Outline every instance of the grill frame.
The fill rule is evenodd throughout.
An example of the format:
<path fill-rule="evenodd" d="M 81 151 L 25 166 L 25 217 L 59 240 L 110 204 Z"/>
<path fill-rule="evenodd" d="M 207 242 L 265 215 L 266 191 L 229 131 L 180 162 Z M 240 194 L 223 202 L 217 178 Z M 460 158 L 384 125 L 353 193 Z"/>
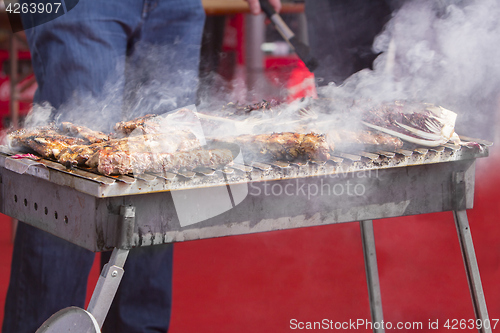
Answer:
<path fill-rule="evenodd" d="M 439 147 L 435 149 L 416 149 L 410 154 L 387 152 L 377 154 L 377 159 L 338 153 L 337 159 L 323 163 L 310 163 L 303 165 L 270 165 L 258 163 L 245 172 L 236 170 L 231 174 L 216 171 L 213 176 L 197 175 L 191 178 L 178 175 L 170 180 L 159 177 L 136 179 L 124 175 L 125 180 L 95 175 L 84 178 L 81 174 L 50 161 L 37 162 L 27 159 L 13 159 L 6 154 L 0 155 L 0 174 L 2 181 L 1 212 L 97 253 L 114 248 L 127 248 L 183 241 L 286 229 L 427 213 L 473 208 L 475 160 L 488 155 L 487 145 L 480 149 Z M 179 204 L 173 197 L 186 197 L 182 210 L 196 210 L 197 200 L 212 200 L 215 193 L 229 193 L 229 198 L 218 199 L 202 207 L 222 206 L 210 212 L 197 223 L 181 223 Z M 120 212 L 122 206 L 136 207 L 136 217 L 133 225 L 123 224 Z M 248 194 L 241 202 L 231 197 L 231 193 L 245 193 L 245 187 Z M 353 195 L 347 191 L 357 187 L 367 190 L 361 195 Z M 456 203 L 456 197 L 466 198 Z M 461 196 L 454 195 L 459 188 Z M 322 191 L 329 188 L 331 192 Z"/>
<path fill-rule="evenodd" d="M 167 191 L 218 186 L 228 184 L 235 184 L 278 179 L 291 179 L 339 173 L 345 174 L 353 172 L 373 170 L 457 161 L 488 156 L 488 148 L 493 143 L 470 138 L 460 137 L 470 142 L 478 142 L 478 146 L 469 148 L 448 144 L 433 148 L 412 147 L 411 149 L 400 149 L 396 151 L 381 151 L 369 152 L 360 150 L 355 152 L 334 151 L 330 160 L 318 162 L 311 161 L 292 163 L 278 161 L 265 163 L 251 161 L 238 163 L 220 170 L 210 170 L 210 175 L 204 170 L 198 170 L 174 173 L 155 174 L 108 176 L 101 175 L 79 168 L 69 169 L 56 162 L 43 159 L 36 161 L 29 159 L 13 159 L 9 157 L 18 153 L 10 150 L 4 146 L 0 146 L 0 167 L 22 174 L 26 173 L 32 176 L 44 179 L 59 185 L 71 187 L 78 191 L 100 198 L 160 192 Z"/>

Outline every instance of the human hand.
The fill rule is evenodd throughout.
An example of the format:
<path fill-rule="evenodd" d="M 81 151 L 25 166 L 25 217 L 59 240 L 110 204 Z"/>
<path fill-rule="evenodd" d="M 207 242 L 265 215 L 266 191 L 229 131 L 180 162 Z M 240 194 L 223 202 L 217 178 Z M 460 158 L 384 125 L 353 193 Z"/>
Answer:
<path fill-rule="evenodd" d="M 244 0 L 247 1 L 249 3 L 250 11 L 252 14 L 257 15 L 261 13 L 262 11 L 260 5 L 259 0 Z M 281 8 L 281 1 L 279 0 L 269 0 L 269 2 L 275 10 L 277 12 L 279 12 Z"/>

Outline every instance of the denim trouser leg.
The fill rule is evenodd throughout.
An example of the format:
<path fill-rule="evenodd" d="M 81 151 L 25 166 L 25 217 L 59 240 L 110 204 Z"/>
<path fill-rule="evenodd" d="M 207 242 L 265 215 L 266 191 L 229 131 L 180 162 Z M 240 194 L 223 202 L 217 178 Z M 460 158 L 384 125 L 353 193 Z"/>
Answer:
<path fill-rule="evenodd" d="M 200 0 L 108 0 L 99 2 L 80 0 L 77 6 L 65 15 L 26 31 L 36 78 L 39 85 L 34 101 L 39 103 L 48 102 L 59 111 L 56 119 L 72 121 L 98 129 L 109 130 L 111 125 L 121 118 L 124 104 L 136 104 L 125 98 L 124 87 L 140 91 L 141 86 L 160 92 L 160 101 L 171 101 L 170 107 L 178 107 L 194 102 L 194 96 L 199 57 L 199 47 L 204 20 L 204 14 Z M 15 244 L 10 283 L 5 308 L 3 333 L 33 333 L 42 322 L 59 309 L 72 305 L 83 306 L 87 278 L 94 254 L 20 222 Z M 145 332 L 165 332 L 168 328 L 170 314 L 172 267 L 172 245 L 132 250 L 125 266 L 126 271 L 114 303 L 105 323 L 104 332 L 136 333 Z M 151 95 L 135 93 L 137 99 L 148 100 Z M 154 53 L 149 51 L 172 49 L 172 53 Z M 30 20 L 30 16 L 23 16 L 23 20 Z M 152 111 L 144 107 L 142 113 Z"/>
<path fill-rule="evenodd" d="M 204 10 L 199 0 L 146 0 L 146 4 L 143 14 L 144 19 L 140 30 L 134 37 L 134 42 L 127 57 L 126 80 L 126 92 L 124 109 L 127 114 L 127 119 L 142 115 L 146 112 L 159 114 L 179 108 L 194 103 L 198 81 L 198 66 L 200 57 L 201 41 L 205 18 Z"/>
<path fill-rule="evenodd" d="M 38 229 L 20 222 L 17 229 L 13 254 L 10 282 L 6 299 L 4 319 L 2 333 L 33 333 L 46 319 L 59 310 L 68 306 L 76 306 L 83 307 L 85 299 L 87 278 L 94 259 L 94 253 L 67 242 Z"/>
<path fill-rule="evenodd" d="M 64 104 L 71 100 L 77 103 L 84 100 L 85 96 L 98 96 L 106 81 L 121 71 L 116 65 L 120 55 L 126 51 L 126 43 L 120 41 L 110 34 L 100 35 L 94 31 L 90 30 L 90 26 L 100 26 L 99 20 L 92 20 L 83 14 L 89 10 L 86 5 L 88 1 L 81 1 L 72 11 L 54 20 L 26 31 L 32 58 L 33 67 L 38 84 L 34 102 L 42 103 L 49 102 L 53 107 L 64 109 Z M 44 321 L 58 310 L 73 305 L 84 307 L 86 283 L 94 254 L 23 223 L 19 223 L 15 241 L 10 280 L 5 306 L 2 333 L 33 333 Z M 85 41 L 81 35 L 83 30 L 92 43 Z M 120 39 L 126 39 L 125 33 Z"/>
<path fill-rule="evenodd" d="M 132 0 L 109 0 L 97 3 L 87 0 L 80 0 L 76 7 L 66 14 L 54 20 L 26 30 L 32 60 L 33 68 L 38 85 L 34 100 L 35 103 L 43 104 L 47 102 L 57 110 L 57 121 L 70 121 L 108 132 L 114 122 L 121 120 L 124 81 L 125 61 L 129 38 L 135 28 L 140 25 L 140 13 L 142 9 L 142 1 Z M 21 16 L 24 21 L 33 19 L 29 13 Z"/>
<path fill-rule="evenodd" d="M 4 319 L 2 333 L 33 333 L 49 317 L 61 309 L 70 306 L 84 307 L 88 274 L 92 266 L 95 254 L 31 226 L 21 222 L 18 226 L 14 250 L 10 282 L 6 300 Z M 172 276 L 173 246 L 169 244 L 145 248 L 138 248 L 131 251 L 124 267 L 125 273 L 103 327 L 103 332 L 166 332 L 169 326 L 172 294 L 171 286 Z M 110 252 L 104 252 L 101 257 L 102 263 L 109 262 Z"/>
<path fill-rule="evenodd" d="M 119 288 L 102 329 L 103 333 L 136 332 L 151 332 L 165 333 L 169 327 L 172 296 L 172 275 L 173 245 L 159 245 L 157 246 L 134 249 L 130 252 L 124 267 L 125 272 Z M 102 263 L 109 262 L 110 252 L 104 252 L 101 257 Z"/>

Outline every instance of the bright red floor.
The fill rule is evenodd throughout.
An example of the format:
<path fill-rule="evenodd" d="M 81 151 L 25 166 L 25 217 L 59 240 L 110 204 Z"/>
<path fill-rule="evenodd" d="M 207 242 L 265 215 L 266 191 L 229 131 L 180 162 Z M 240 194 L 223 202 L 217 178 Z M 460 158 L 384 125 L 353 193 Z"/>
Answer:
<path fill-rule="evenodd" d="M 174 294 L 171 333 L 190 332 L 242 333 L 247 332 L 290 332 L 290 320 L 307 321 L 320 321 L 324 319 L 342 322 L 370 318 L 359 227 L 358 223 L 344 224 L 180 243 L 175 247 Z M 470 319 L 474 317 L 452 214 L 448 212 L 411 217 L 379 220 L 374 222 L 385 321 L 398 322 L 423 322 L 423 329 L 397 330 L 403 332 L 429 332 L 428 323 L 439 320 L 440 329 L 432 332 L 450 332 L 442 327 L 447 319 Z M 496 169 L 500 161 L 500 153 L 492 150 L 491 157 L 478 160 L 475 208 L 468 213 L 490 318 L 500 320 L 500 227 L 497 222 L 500 211 L 500 175 Z M 7 287 L 12 246 L 10 241 L 11 227 L 7 217 L 2 216 L 0 226 L 0 309 L 3 314 L 3 302 Z M 96 264 L 89 285 L 93 286 L 97 278 L 98 270 Z M 360 329 L 355 332 L 368 332 L 371 330 Z M 494 331 L 500 332 L 500 322 Z"/>

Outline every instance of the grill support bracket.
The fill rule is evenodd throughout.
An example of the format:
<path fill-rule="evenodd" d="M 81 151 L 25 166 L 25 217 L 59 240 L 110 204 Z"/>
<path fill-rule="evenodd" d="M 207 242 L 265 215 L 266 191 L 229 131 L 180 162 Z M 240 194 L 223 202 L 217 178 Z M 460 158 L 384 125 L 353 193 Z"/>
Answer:
<path fill-rule="evenodd" d="M 95 318 L 100 328 L 102 328 L 103 324 L 111 305 L 120 283 L 124 273 L 123 267 L 127 258 L 130 247 L 125 248 L 114 248 L 109 261 L 103 268 L 95 288 L 87 309 Z M 134 226 L 135 218 L 135 207 L 131 206 L 122 206 L 120 209 L 120 215 L 122 224 L 121 232 L 130 233 L 129 229 Z"/>
<path fill-rule="evenodd" d="M 119 222 L 120 222 L 117 228 L 117 242 L 116 247 L 120 249 L 124 249 L 128 250 L 132 248 L 132 242 L 134 232 L 135 224 L 135 214 L 136 208 L 133 206 L 120 206 L 120 214 L 121 218 Z"/>

